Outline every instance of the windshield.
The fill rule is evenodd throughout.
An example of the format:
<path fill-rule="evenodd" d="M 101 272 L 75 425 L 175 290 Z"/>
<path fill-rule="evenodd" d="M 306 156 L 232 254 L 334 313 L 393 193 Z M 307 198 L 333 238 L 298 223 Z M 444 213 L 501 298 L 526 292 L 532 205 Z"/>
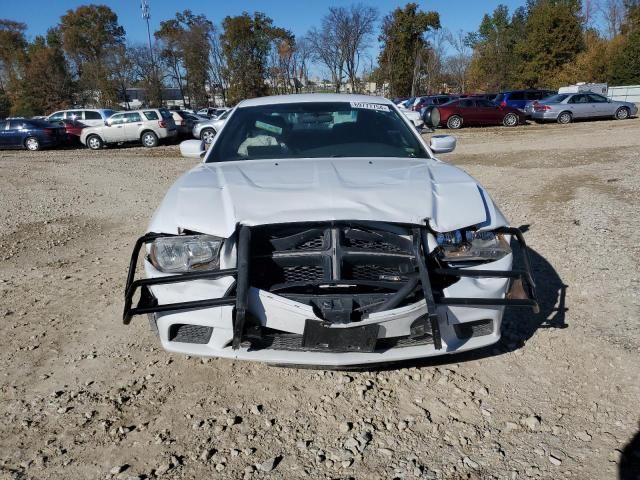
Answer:
<path fill-rule="evenodd" d="M 549 103 L 559 103 L 565 100 L 568 96 L 569 95 L 561 94 L 556 94 L 544 98 L 540 101 L 542 102 Z"/>
<path fill-rule="evenodd" d="M 230 117 L 207 158 L 207 162 L 218 162 L 273 158 L 370 157 L 430 158 L 428 154 L 410 127 L 391 106 L 383 104 L 360 102 L 313 102 L 309 103 L 295 103 L 239 108 Z"/>

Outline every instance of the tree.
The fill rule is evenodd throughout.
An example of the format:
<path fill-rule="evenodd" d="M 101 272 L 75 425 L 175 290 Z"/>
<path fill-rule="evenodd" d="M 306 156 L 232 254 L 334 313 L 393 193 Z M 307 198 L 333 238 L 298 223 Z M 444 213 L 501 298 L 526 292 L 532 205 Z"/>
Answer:
<path fill-rule="evenodd" d="M 529 87 L 541 86 L 552 87 L 560 86 L 557 76 L 566 66 L 575 60 L 577 56 L 584 48 L 582 8 L 580 0 L 529 0 L 526 24 L 522 40 L 518 43 L 516 51 L 522 60 L 518 74 L 523 85 Z"/>
<path fill-rule="evenodd" d="M 471 51 L 468 40 L 468 34 L 461 30 L 455 33 L 448 32 L 446 36 L 446 40 L 452 48 L 454 53 L 447 58 L 448 72 L 455 81 L 461 93 L 466 92 L 468 71 L 471 63 Z"/>
<path fill-rule="evenodd" d="M 608 38 L 612 39 L 619 35 L 622 24 L 624 20 L 624 7 L 623 0 L 602 0 L 598 7 L 598 9 L 605 23 L 606 31 Z"/>
<path fill-rule="evenodd" d="M 145 104 L 150 107 L 161 107 L 163 100 L 163 78 L 165 75 L 163 71 L 157 63 L 159 56 L 159 51 L 154 47 L 151 52 L 146 44 L 140 44 L 136 45 L 129 45 L 128 50 L 132 64 L 133 74 L 133 85 L 144 89 L 144 93 Z"/>
<path fill-rule="evenodd" d="M 344 22 L 342 16 L 344 12 L 343 9 L 330 8 L 329 14 L 323 17 L 320 28 L 313 27 L 308 33 L 305 38 L 310 46 L 313 60 L 321 65 L 329 72 L 335 93 L 339 93 L 344 79 L 344 69 L 345 59 L 344 52 L 340 46 L 342 35 L 340 31 Z"/>
<path fill-rule="evenodd" d="M 69 107 L 73 100 L 73 83 L 67 62 L 61 47 L 60 32 L 55 28 L 49 30 L 46 39 L 40 36 L 36 37 L 33 43 L 28 46 L 28 62 L 25 69 L 24 84 L 24 93 L 31 115 L 44 115 L 56 110 Z"/>
<path fill-rule="evenodd" d="M 185 103 L 197 105 L 208 105 L 208 96 L 206 89 L 209 79 L 210 41 L 213 24 L 203 15 L 195 15 L 189 10 L 176 13 L 176 18 L 161 22 L 159 31 L 155 32 L 154 36 L 162 42 L 161 57 L 172 73 L 172 78 L 180 90 Z M 188 94 L 189 102 L 186 102 L 185 93 Z"/>
<path fill-rule="evenodd" d="M 490 92 L 512 87 L 520 83 L 516 72 L 520 59 L 516 51 L 516 46 L 519 40 L 523 36 L 526 23 L 526 13 L 524 9 L 517 9 L 511 17 L 506 5 L 500 5 L 490 14 L 485 14 L 482 20 L 478 31 L 468 35 L 466 41 L 474 50 L 469 68 L 469 83 L 476 89 Z"/>
<path fill-rule="evenodd" d="M 27 43 L 24 33 L 26 29 L 26 24 L 9 20 L 4 20 L 0 19 L 0 96 L 3 97 L 2 101 L 5 111 L 8 104 L 10 114 L 28 114 L 28 106 L 24 104 L 23 86 L 21 82 L 23 77 L 27 59 L 26 49 Z"/>
<path fill-rule="evenodd" d="M 80 102 L 85 104 L 112 105 L 117 104 L 117 86 L 108 67 L 108 57 L 112 49 L 117 48 L 124 44 L 125 34 L 124 28 L 118 24 L 118 17 L 109 7 L 102 5 L 85 5 L 73 10 L 69 10 L 61 18 L 59 26 L 62 48 L 71 60 L 75 68 L 75 72 L 79 81 Z"/>
<path fill-rule="evenodd" d="M 419 12 L 417 3 L 409 3 L 403 8 L 397 8 L 383 19 L 382 31 L 379 40 L 382 44 L 379 56 L 380 72 L 383 81 L 390 82 L 390 96 L 407 96 L 416 94 L 416 79 L 423 70 L 422 63 L 424 52 L 428 45 L 425 35 L 429 31 L 440 28 L 440 21 L 438 12 Z"/>
<path fill-rule="evenodd" d="M 227 97 L 227 93 L 229 86 L 228 70 L 225 57 L 222 49 L 221 40 L 221 36 L 218 28 L 214 25 L 209 33 L 209 74 L 210 90 L 214 95 L 215 101 L 215 93 L 219 92 L 222 98 L 223 104 L 226 105 Z"/>
<path fill-rule="evenodd" d="M 266 83 L 268 58 L 272 42 L 278 38 L 284 39 L 291 36 L 290 32 L 273 26 L 273 20 L 262 13 L 256 11 L 252 16 L 244 11 L 242 15 L 231 17 L 226 17 L 223 22 L 223 33 L 221 37 L 221 45 L 226 62 L 227 74 L 230 86 L 229 91 L 230 104 L 233 104 L 243 99 L 266 95 L 269 91 Z"/>
<path fill-rule="evenodd" d="M 631 85 L 640 83 L 640 6 L 639 2 L 629 2 L 626 7 L 626 19 L 621 29 L 622 35 L 621 47 L 613 58 L 611 65 L 611 74 L 610 81 L 618 85 Z"/>

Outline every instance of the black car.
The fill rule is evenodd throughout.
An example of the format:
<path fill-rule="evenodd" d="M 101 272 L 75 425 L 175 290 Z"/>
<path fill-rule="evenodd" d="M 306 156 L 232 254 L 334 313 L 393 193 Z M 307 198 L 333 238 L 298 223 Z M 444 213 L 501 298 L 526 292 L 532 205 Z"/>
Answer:
<path fill-rule="evenodd" d="M 8 119 L 6 120 L 0 120 L 0 148 L 13 148 L 20 149 L 25 148 L 29 150 L 34 151 L 47 147 L 53 147 L 61 145 L 65 143 L 67 138 L 64 128 L 42 120 L 24 119 Z"/>

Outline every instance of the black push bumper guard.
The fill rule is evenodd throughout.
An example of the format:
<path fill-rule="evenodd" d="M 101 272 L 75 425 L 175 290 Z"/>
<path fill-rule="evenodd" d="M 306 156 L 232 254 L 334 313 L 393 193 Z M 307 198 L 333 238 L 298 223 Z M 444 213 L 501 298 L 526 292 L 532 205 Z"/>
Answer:
<path fill-rule="evenodd" d="M 181 311 L 223 306 L 234 306 L 234 319 L 232 349 L 238 349 L 246 334 L 245 327 L 248 309 L 251 227 L 239 226 L 237 254 L 237 268 L 213 271 L 191 272 L 163 277 L 135 280 L 136 267 L 142 246 L 158 238 L 177 236 L 173 234 L 148 233 L 137 240 L 130 261 L 126 284 L 123 323 L 127 326 L 134 315 L 171 311 Z M 422 337 L 430 331 L 434 346 L 438 350 L 442 348 L 440 329 L 440 316 L 437 312 L 437 305 L 460 306 L 505 306 L 533 308 L 534 313 L 539 313 L 539 309 L 526 242 L 521 231 L 514 227 L 503 227 L 494 231 L 510 235 L 518 241 L 522 255 L 524 269 L 505 271 L 483 270 L 466 270 L 455 268 L 435 268 L 432 273 L 443 276 L 481 278 L 508 278 L 512 280 L 511 288 L 505 299 L 496 299 L 457 297 L 444 297 L 433 293 L 429 276 L 429 271 L 425 257 L 428 227 L 412 227 L 414 253 L 418 264 L 418 276 L 425 298 L 428 314 L 416 320 L 412 326 L 411 337 Z M 235 280 L 223 297 L 159 305 L 148 287 L 155 285 L 161 285 L 206 279 L 217 279 L 232 275 Z M 140 288 L 140 298 L 136 306 L 132 307 L 134 294 Z M 351 329 L 341 329 L 343 334 Z M 251 333 L 255 337 L 255 328 Z"/>

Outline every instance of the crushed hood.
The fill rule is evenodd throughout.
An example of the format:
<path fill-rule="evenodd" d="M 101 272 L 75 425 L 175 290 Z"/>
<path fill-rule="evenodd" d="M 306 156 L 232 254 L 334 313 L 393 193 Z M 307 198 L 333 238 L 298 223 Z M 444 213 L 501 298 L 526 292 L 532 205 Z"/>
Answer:
<path fill-rule="evenodd" d="M 448 164 L 430 159 L 380 158 L 330 158 L 316 159 L 259 160 L 201 164 L 185 174 L 172 186 L 153 218 L 149 231 L 175 233 L 180 228 L 225 237 L 233 233 L 238 223 L 249 225 L 296 222 L 343 220 L 354 220 L 417 224 L 424 224 L 427 219 L 434 230 L 443 232 L 473 225 L 493 227 L 507 224 L 489 197 L 473 178 L 461 170 Z"/>

